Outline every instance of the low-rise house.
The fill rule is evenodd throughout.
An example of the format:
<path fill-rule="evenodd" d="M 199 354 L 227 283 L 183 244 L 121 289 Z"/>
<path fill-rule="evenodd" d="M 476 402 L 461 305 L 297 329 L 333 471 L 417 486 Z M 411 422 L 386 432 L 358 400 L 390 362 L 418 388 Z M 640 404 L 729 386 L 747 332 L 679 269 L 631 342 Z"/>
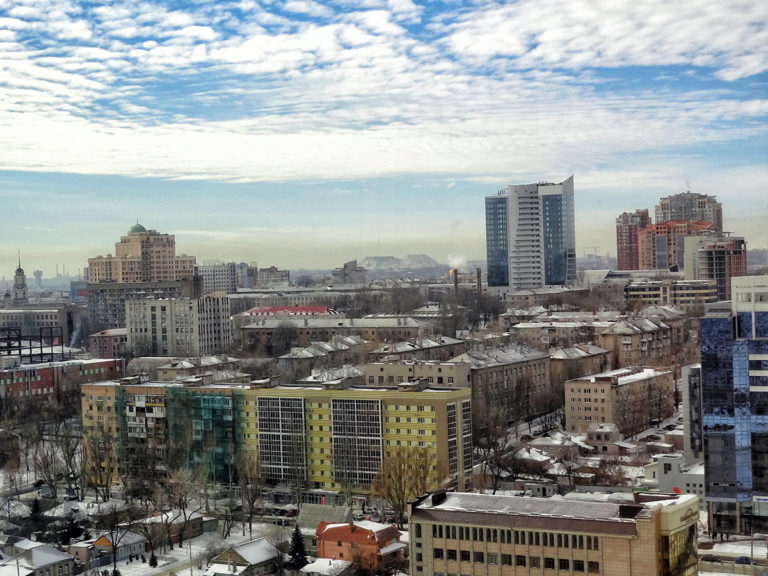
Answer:
<path fill-rule="evenodd" d="M 121 561 L 133 556 L 137 556 L 145 552 L 146 538 L 139 534 L 126 530 L 122 530 L 114 534 L 114 540 L 116 543 L 116 549 L 117 561 Z M 93 545 L 99 556 L 107 555 L 111 556 L 113 552 L 113 534 L 106 533 L 93 540 Z"/>
<path fill-rule="evenodd" d="M 263 537 L 231 548 L 213 558 L 206 571 L 204 576 L 259 576 L 276 574 L 281 552 Z"/>
<path fill-rule="evenodd" d="M 140 533 L 147 533 L 152 535 L 151 540 L 156 541 L 162 541 L 169 536 L 173 543 L 178 543 L 181 535 L 182 541 L 201 535 L 204 530 L 204 515 L 198 512 L 187 512 L 185 520 L 185 515 L 176 510 L 144 518 L 135 523 L 131 530 Z"/>
<path fill-rule="evenodd" d="M 374 572 L 384 563 L 402 559 L 408 544 L 400 542 L 400 533 L 394 525 L 385 524 L 369 521 L 360 521 L 341 524 L 322 522 L 318 525 L 316 532 L 318 544 L 317 553 L 319 558 L 336 559 L 351 561 L 358 565 L 362 570 Z"/>
<path fill-rule="evenodd" d="M 704 466 L 702 462 L 698 462 L 691 464 L 687 462 L 682 454 L 675 453 L 673 454 L 661 454 L 653 456 L 653 461 L 644 467 L 644 477 L 641 483 L 642 489 L 655 490 L 664 493 L 678 493 L 695 494 L 700 498 L 703 506 L 705 485 Z"/>
<path fill-rule="evenodd" d="M 356 569 L 354 563 L 350 561 L 337 559 L 330 559 L 320 558 L 306 565 L 299 571 L 302 575 L 309 576 L 350 576 L 356 573 Z"/>
<path fill-rule="evenodd" d="M 322 522 L 339 523 L 348 523 L 352 521 L 353 517 L 353 509 L 349 506 L 337 506 L 322 504 L 304 503 L 301 508 L 298 516 L 296 522 L 300 529 L 304 540 L 307 553 L 311 554 L 315 554 L 317 547 L 317 540 L 316 533 L 318 525 Z"/>
<path fill-rule="evenodd" d="M 14 570 L 19 566 L 19 574 L 25 574 L 29 576 L 69 576 L 73 574 L 74 566 L 74 559 L 71 555 L 39 542 L 32 541 L 25 538 L 9 537 L 3 547 L 3 551 L 7 557 L 0 561 L 0 567 L 6 571 L 8 566 L 12 566 Z"/>

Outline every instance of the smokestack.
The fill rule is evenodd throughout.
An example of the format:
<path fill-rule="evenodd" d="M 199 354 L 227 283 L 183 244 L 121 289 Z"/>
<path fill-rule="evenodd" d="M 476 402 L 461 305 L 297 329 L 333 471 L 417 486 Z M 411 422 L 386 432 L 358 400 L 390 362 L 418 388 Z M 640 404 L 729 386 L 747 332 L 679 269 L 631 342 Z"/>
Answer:
<path fill-rule="evenodd" d="M 454 293 L 456 298 L 458 298 L 458 269 L 452 269 L 453 282 L 454 286 Z"/>
<path fill-rule="evenodd" d="M 476 278 L 477 290 L 478 294 L 482 294 L 482 288 L 481 271 L 480 267 L 476 267 Z"/>

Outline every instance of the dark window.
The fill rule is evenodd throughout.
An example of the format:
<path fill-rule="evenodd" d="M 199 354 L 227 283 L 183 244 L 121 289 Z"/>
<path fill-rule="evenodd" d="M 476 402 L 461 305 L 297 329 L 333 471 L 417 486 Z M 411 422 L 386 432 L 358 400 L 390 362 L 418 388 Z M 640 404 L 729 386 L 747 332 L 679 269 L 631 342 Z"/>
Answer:
<path fill-rule="evenodd" d="M 588 564 L 588 572 L 591 573 L 599 573 L 600 569 L 599 566 L 599 562 L 595 561 L 589 561 Z"/>
<path fill-rule="evenodd" d="M 476 563 L 482 563 L 485 561 L 484 554 L 483 552 L 474 552 L 473 557 L 473 561 Z"/>
<path fill-rule="evenodd" d="M 509 554 L 502 554 L 501 556 L 502 564 L 505 565 L 511 565 L 512 563 L 512 556 Z"/>
<path fill-rule="evenodd" d="M 560 570 L 569 570 L 570 566 L 569 564 L 570 564 L 568 559 L 559 559 L 558 565 Z"/>
<path fill-rule="evenodd" d="M 470 552 L 465 550 L 461 550 L 460 553 L 460 558 L 462 562 L 469 562 L 470 560 Z"/>
<path fill-rule="evenodd" d="M 515 560 L 515 565 L 518 566 L 526 566 L 526 557 L 522 555 L 516 555 Z"/>
<path fill-rule="evenodd" d="M 549 558 L 545 557 L 544 560 L 544 568 L 547 569 L 554 569 L 555 565 L 555 561 L 554 558 Z"/>
<path fill-rule="evenodd" d="M 584 572 L 584 561 L 580 560 L 574 560 L 573 567 L 574 572 Z"/>
<path fill-rule="evenodd" d="M 443 549 L 439 548 L 435 548 L 434 550 L 433 548 L 433 558 L 438 559 L 443 559 L 444 557 L 444 553 Z"/>

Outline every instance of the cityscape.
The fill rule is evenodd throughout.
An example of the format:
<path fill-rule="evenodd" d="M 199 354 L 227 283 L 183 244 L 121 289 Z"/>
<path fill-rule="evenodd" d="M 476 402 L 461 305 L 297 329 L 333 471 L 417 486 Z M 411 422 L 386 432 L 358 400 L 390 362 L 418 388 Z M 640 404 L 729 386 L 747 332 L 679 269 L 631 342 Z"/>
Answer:
<path fill-rule="evenodd" d="M 440 3 L 411 0 L 141 1 L 0 0 L 0 403 L 0 576 L 375 576 L 675 576 L 768 575 L 768 109 L 766 97 L 768 4 L 752 0 L 688 4 L 523 0 Z"/>

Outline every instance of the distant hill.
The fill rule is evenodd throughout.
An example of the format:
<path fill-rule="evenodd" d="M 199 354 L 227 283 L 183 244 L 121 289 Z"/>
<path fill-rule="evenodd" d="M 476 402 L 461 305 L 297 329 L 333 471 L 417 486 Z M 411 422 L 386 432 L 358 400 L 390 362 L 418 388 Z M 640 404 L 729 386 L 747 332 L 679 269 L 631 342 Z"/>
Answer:
<path fill-rule="evenodd" d="M 393 256 L 379 256 L 367 257 L 360 261 L 359 265 L 369 271 L 373 272 L 407 270 L 430 269 L 442 266 L 429 256 L 424 254 L 417 254 L 415 255 L 408 255 L 401 259 Z"/>

